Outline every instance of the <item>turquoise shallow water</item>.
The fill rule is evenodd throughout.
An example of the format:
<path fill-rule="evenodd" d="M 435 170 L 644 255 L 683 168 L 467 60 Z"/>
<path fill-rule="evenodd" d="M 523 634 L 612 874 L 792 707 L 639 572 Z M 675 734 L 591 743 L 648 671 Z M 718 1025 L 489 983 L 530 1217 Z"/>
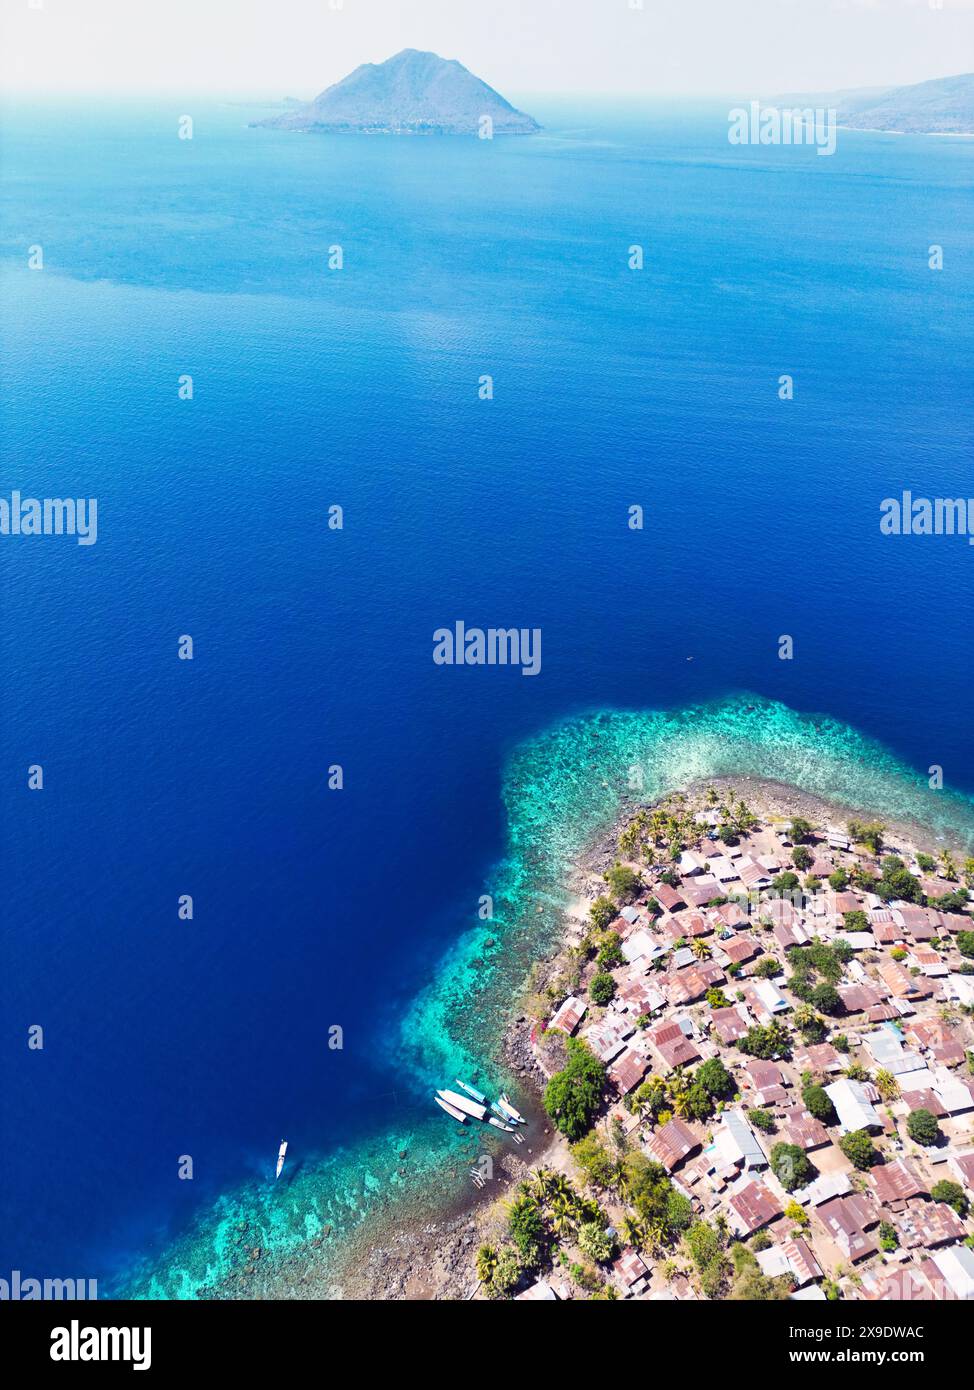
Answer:
<path fill-rule="evenodd" d="M 702 779 L 735 775 L 774 780 L 863 812 L 921 824 L 937 836 L 974 847 L 974 798 L 929 788 L 926 782 L 877 743 L 839 721 L 799 714 L 781 704 L 743 695 L 726 701 L 672 711 L 606 711 L 566 720 L 517 748 L 509 759 L 504 788 L 509 850 L 484 887 L 494 897 L 495 917 L 463 935 L 403 1017 L 390 1065 L 398 1086 L 419 1091 L 458 1074 L 503 1079 L 495 1051 L 531 959 L 554 943 L 568 898 L 568 876 L 579 854 L 615 821 L 637 777 L 648 801 Z M 127 1291 L 146 1297 L 193 1297 L 220 1285 L 230 1292 L 252 1246 L 262 1247 L 264 1292 L 288 1297 L 312 1290 L 319 1296 L 341 1293 L 335 1271 L 346 1241 L 366 1223 L 407 1208 L 430 1216 L 457 1199 L 467 1185 L 465 1169 L 478 1147 L 475 1137 L 435 1118 L 426 1126 L 400 1132 L 394 1127 L 299 1170 L 286 1185 L 253 1184 L 223 1196 L 173 1248 L 138 1272 Z M 294 1283 L 295 1255 L 307 1256 L 316 1272 L 313 1284 Z M 317 1244 L 327 1226 L 332 1235 Z"/>

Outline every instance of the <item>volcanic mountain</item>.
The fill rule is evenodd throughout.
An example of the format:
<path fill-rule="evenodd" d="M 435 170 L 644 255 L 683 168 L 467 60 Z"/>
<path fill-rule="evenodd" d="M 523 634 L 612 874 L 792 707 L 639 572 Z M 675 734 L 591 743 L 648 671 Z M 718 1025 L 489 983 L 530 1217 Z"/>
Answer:
<path fill-rule="evenodd" d="M 455 60 L 446 60 L 431 52 L 406 49 L 381 64 L 363 64 L 308 104 L 253 124 L 263 127 L 307 133 L 409 134 L 477 134 L 484 128 L 484 117 L 489 117 L 494 134 L 531 134 L 541 129 L 534 119 L 513 107 L 505 98 Z"/>

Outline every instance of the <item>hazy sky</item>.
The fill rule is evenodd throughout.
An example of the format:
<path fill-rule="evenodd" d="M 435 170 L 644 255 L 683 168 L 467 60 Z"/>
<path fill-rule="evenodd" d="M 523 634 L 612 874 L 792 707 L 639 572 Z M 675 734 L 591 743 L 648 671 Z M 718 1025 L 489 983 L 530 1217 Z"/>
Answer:
<path fill-rule="evenodd" d="M 311 96 L 364 61 L 380 61 L 404 47 L 426 48 L 459 60 L 506 94 L 541 92 L 606 92 L 752 94 L 906 83 L 974 69 L 974 0 L 919 0 L 2 0 L 3 85 L 45 91 L 203 91 Z"/>

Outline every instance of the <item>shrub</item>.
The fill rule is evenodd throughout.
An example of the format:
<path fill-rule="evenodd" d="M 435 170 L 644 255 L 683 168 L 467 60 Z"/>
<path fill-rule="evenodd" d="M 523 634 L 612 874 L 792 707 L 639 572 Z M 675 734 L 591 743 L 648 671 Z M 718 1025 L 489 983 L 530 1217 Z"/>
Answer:
<path fill-rule="evenodd" d="M 773 1133 L 776 1129 L 776 1123 L 772 1112 L 758 1107 L 747 1111 L 747 1117 L 752 1126 L 766 1133 Z"/>

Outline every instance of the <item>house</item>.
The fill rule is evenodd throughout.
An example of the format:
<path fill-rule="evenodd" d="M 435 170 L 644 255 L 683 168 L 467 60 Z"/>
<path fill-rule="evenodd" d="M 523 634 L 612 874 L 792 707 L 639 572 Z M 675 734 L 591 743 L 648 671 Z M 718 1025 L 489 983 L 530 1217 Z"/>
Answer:
<path fill-rule="evenodd" d="M 746 1117 L 742 1110 L 728 1110 L 723 1113 L 714 1140 L 714 1148 L 718 1156 L 719 1166 L 736 1166 L 746 1171 L 768 1168 L 768 1160 L 760 1146 Z"/>
<path fill-rule="evenodd" d="M 787 1000 L 770 980 L 754 978 L 746 984 L 743 991 L 752 1010 L 760 1023 L 766 1025 L 776 1016 L 789 1010 L 790 1006 Z"/>
<path fill-rule="evenodd" d="M 864 1195 L 856 1192 L 848 1195 L 834 1198 L 818 1208 L 817 1214 L 838 1247 L 848 1260 L 854 1262 L 876 1253 L 879 1247 L 874 1235 L 868 1234 L 880 1221 L 879 1209 Z"/>
<path fill-rule="evenodd" d="M 623 957 L 631 964 L 642 958 L 647 966 L 654 960 L 665 954 L 665 949 L 655 936 L 646 929 L 641 928 L 619 943 Z"/>
<path fill-rule="evenodd" d="M 730 940 L 714 945 L 714 958 L 723 965 L 741 965 L 755 957 L 760 952 L 761 948 L 754 938 L 747 935 L 740 935 Z"/>
<path fill-rule="evenodd" d="M 918 981 L 897 961 L 889 960 L 880 965 L 879 970 L 880 975 L 894 997 L 904 999 L 910 999 L 920 997 L 922 992 Z"/>
<path fill-rule="evenodd" d="M 680 1118 L 673 1118 L 650 1137 L 645 1146 L 648 1152 L 670 1173 L 692 1153 L 701 1147 L 700 1142 L 689 1127 Z"/>
<path fill-rule="evenodd" d="M 618 987 L 616 999 L 619 1004 L 635 1016 L 650 1015 L 665 1007 L 667 1001 L 659 989 L 637 974 L 629 977 Z"/>
<path fill-rule="evenodd" d="M 608 1063 L 622 1051 L 625 1046 L 625 1040 L 634 1032 L 634 1023 L 624 1016 L 616 1013 L 607 1015 L 599 1022 L 590 1026 L 581 1035 L 594 1054 L 604 1063 Z"/>
<path fill-rule="evenodd" d="M 699 908 L 705 906 L 714 899 L 723 895 L 721 887 L 716 878 L 709 875 L 702 875 L 681 884 L 680 893 L 685 903 L 689 906 Z"/>
<path fill-rule="evenodd" d="M 768 1188 L 761 1182 L 753 1180 L 737 1190 L 729 1199 L 727 1217 L 730 1228 L 739 1237 L 746 1238 L 782 1215 L 782 1210 Z"/>
<path fill-rule="evenodd" d="M 628 1046 L 608 1068 L 607 1075 L 621 1095 L 626 1095 L 641 1081 L 648 1068 L 647 1059 Z"/>
<path fill-rule="evenodd" d="M 770 887 L 771 883 L 771 876 L 765 868 L 749 857 L 744 857 L 738 861 L 738 875 L 744 885 L 749 889 L 760 889 Z"/>
<path fill-rule="evenodd" d="M 653 888 L 653 896 L 664 910 L 671 913 L 676 910 L 687 905 L 680 893 L 667 884 L 660 882 Z"/>
<path fill-rule="evenodd" d="M 670 999 L 675 1003 L 689 1004 L 703 997 L 709 990 L 725 983 L 726 978 L 720 967 L 713 962 L 700 962 L 688 967 L 666 977 L 666 984 Z"/>
<path fill-rule="evenodd" d="M 670 1019 L 649 1030 L 646 1036 L 661 1059 L 666 1069 L 671 1070 L 679 1066 L 685 1066 L 701 1059 L 701 1055 L 689 1039 L 678 1021 Z"/>
<path fill-rule="evenodd" d="M 909 1199 L 928 1195 L 928 1190 L 913 1164 L 908 1159 L 897 1159 L 874 1167 L 869 1171 L 868 1180 L 872 1186 L 880 1203 L 893 1209 L 905 1204 Z"/>
<path fill-rule="evenodd" d="M 550 1284 L 545 1280 L 540 1280 L 515 1296 L 515 1301 L 558 1301 L 557 1296 Z"/>
<path fill-rule="evenodd" d="M 800 1071 L 810 1071 L 814 1073 L 834 1073 L 843 1070 L 845 1064 L 841 1059 L 836 1049 L 830 1043 L 822 1043 L 808 1046 L 795 1052 L 794 1057 L 795 1062 Z"/>
<path fill-rule="evenodd" d="M 951 1300 L 974 1301 L 974 1251 L 962 1244 L 937 1252 L 920 1267 L 938 1298 Z"/>
<path fill-rule="evenodd" d="M 839 1119 L 840 1130 L 843 1134 L 862 1129 L 876 1131 L 883 1129 L 882 1120 L 871 1102 L 863 1084 L 844 1077 L 824 1088 L 836 1111 Z"/>
<path fill-rule="evenodd" d="M 862 984 L 839 986 L 837 991 L 842 1001 L 844 1011 L 848 1014 L 863 1012 L 883 1002 L 880 994 L 872 987 Z"/>
<path fill-rule="evenodd" d="M 630 1248 L 623 1251 L 615 1261 L 612 1266 L 613 1273 L 625 1292 L 632 1293 L 641 1290 L 645 1285 L 650 1273 L 650 1269 L 635 1249 Z"/>
<path fill-rule="evenodd" d="M 723 1045 L 731 1045 L 746 1034 L 751 1025 L 747 1011 L 743 1004 L 737 1004 L 713 1010 L 710 1015 L 710 1023 Z"/>
<path fill-rule="evenodd" d="M 791 1143 L 808 1152 L 831 1144 L 831 1138 L 825 1126 L 818 1120 L 806 1112 L 796 1116 L 786 1115 L 782 1128 L 782 1136 L 786 1142 Z"/>
<path fill-rule="evenodd" d="M 948 1167 L 956 1179 L 969 1194 L 974 1195 L 974 1152 L 964 1152 L 966 1153 L 952 1155 L 948 1162 Z"/>
<path fill-rule="evenodd" d="M 738 930 L 748 925 L 749 919 L 747 914 L 738 903 L 724 903 L 713 909 L 711 915 L 725 927 L 731 930 Z"/>
<path fill-rule="evenodd" d="M 949 1204 L 914 1198 L 906 1203 L 893 1216 L 901 1248 L 906 1249 L 932 1249 L 964 1239 L 966 1235 L 965 1224 Z"/>
<path fill-rule="evenodd" d="M 557 1029 L 569 1035 L 573 1034 L 587 1011 L 587 1003 L 583 1000 L 573 996 L 565 1000 L 555 1013 L 548 1025 L 549 1029 Z"/>
<path fill-rule="evenodd" d="M 810 1247 L 802 1237 L 796 1237 L 783 1243 L 781 1248 L 787 1257 L 793 1274 L 799 1287 L 823 1277 L 823 1272 Z"/>

